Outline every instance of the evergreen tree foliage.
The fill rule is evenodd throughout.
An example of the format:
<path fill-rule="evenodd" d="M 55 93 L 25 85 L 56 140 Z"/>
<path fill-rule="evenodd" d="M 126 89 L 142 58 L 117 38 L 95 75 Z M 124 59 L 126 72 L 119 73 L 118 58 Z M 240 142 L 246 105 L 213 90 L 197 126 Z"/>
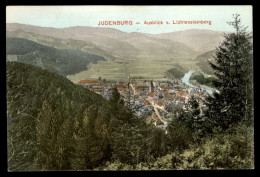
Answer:
<path fill-rule="evenodd" d="M 112 96 L 110 101 L 113 103 L 118 104 L 120 100 L 120 94 L 117 89 L 116 87 L 114 88 L 113 88 L 112 92 Z"/>
<path fill-rule="evenodd" d="M 15 62 L 7 62 L 7 91 L 8 123 L 8 165 L 10 171 L 33 170 L 87 170 L 96 168 L 103 165 L 107 162 L 119 161 L 119 162 L 135 166 L 141 162 L 149 162 L 153 161 L 160 156 L 165 155 L 167 151 L 165 145 L 165 135 L 162 130 L 154 129 L 153 125 L 148 125 L 142 120 L 134 116 L 129 108 L 121 104 L 120 94 L 115 88 L 112 99 L 108 102 L 100 96 L 80 86 L 74 84 L 68 80 L 62 77 L 39 68 L 26 64 Z"/>
<path fill-rule="evenodd" d="M 219 80 L 214 82 L 215 87 L 219 90 L 220 93 L 214 93 L 213 96 L 208 98 L 207 103 L 208 108 L 207 117 L 214 121 L 216 126 L 220 126 L 225 129 L 229 127 L 230 124 L 238 122 L 242 120 L 252 121 L 252 107 L 253 103 L 252 94 L 253 90 L 252 83 L 252 45 L 249 40 L 249 35 L 246 31 L 245 27 L 241 26 L 241 21 L 239 15 L 234 15 L 234 21 L 229 23 L 231 25 L 235 28 L 236 32 L 224 35 L 225 39 L 216 50 L 216 53 L 214 57 L 216 61 L 216 64 L 209 62 L 214 71 L 218 79 Z"/>
<path fill-rule="evenodd" d="M 80 86 L 74 84 L 65 78 L 30 65 L 16 62 L 7 62 L 7 96 L 8 134 L 8 154 L 9 160 L 8 162 L 9 170 L 15 171 L 24 170 L 29 170 L 29 167 L 44 170 L 65 170 L 72 169 L 71 159 L 73 159 L 77 147 L 81 147 L 81 142 L 76 146 L 72 142 L 76 135 L 85 136 L 85 134 L 79 134 L 80 130 L 87 134 L 95 135 L 95 127 L 99 128 L 95 123 L 97 116 L 103 119 L 98 121 L 109 123 L 108 118 L 96 109 L 98 108 L 109 112 L 108 106 L 102 106 L 108 103 L 100 96 Z M 84 122 L 90 123 L 83 127 L 84 117 L 91 119 Z M 88 111 L 87 117 L 85 114 L 88 109 L 93 111 Z M 101 140 L 98 136 L 96 139 L 97 142 Z M 105 148 L 108 146 L 99 145 Z M 80 150 L 78 153 L 83 154 Z"/>
<path fill-rule="evenodd" d="M 180 114 L 178 118 L 179 120 L 190 128 L 197 128 L 197 123 L 201 118 L 200 112 L 199 105 L 198 101 L 192 96 L 189 100 L 187 104 L 184 105 L 184 109 L 180 110 Z"/>

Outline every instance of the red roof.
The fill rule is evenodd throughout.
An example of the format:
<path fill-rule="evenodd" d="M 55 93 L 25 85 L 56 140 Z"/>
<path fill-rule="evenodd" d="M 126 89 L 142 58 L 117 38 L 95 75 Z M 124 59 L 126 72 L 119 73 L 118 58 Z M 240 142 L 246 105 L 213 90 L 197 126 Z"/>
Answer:
<path fill-rule="evenodd" d="M 166 86 L 162 86 L 159 88 L 164 89 L 170 89 L 172 87 Z"/>
<path fill-rule="evenodd" d="M 144 104 L 146 105 L 150 105 L 150 102 L 147 100 L 145 100 Z"/>
<path fill-rule="evenodd" d="M 154 97 L 154 94 L 150 92 L 148 94 L 149 97 Z"/>
<path fill-rule="evenodd" d="M 204 96 L 206 95 L 199 93 L 196 94 L 199 96 L 205 97 Z"/>
<path fill-rule="evenodd" d="M 150 88 L 147 86 L 139 86 L 135 87 L 136 90 L 141 89 Z"/>
<path fill-rule="evenodd" d="M 163 106 L 164 105 L 160 102 L 155 103 L 159 106 Z"/>
<path fill-rule="evenodd" d="M 158 120 L 159 117 L 157 115 L 153 114 L 152 117 L 154 120 Z"/>
<path fill-rule="evenodd" d="M 184 97 L 188 96 L 184 93 L 179 91 L 175 92 L 177 93 L 177 95 Z"/>
<path fill-rule="evenodd" d="M 101 92 L 101 89 L 93 89 L 93 92 Z"/>
<path fill-rule="evenodd" d="M 126 88 L 126 86 L 122 84 L 120 85 L 116 85 L 117 88 Z"/>
<path fill-rule="evenodd" d="M 97 80 L 81 80 L 77 83 L 80 84 L 95 84 L 100 82 Z"/>

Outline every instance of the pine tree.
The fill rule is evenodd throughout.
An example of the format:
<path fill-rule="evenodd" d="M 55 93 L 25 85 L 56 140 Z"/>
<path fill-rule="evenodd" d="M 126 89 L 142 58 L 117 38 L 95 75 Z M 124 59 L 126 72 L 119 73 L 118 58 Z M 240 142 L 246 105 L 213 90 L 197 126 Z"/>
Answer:
<path fill-rule="evenodd" d="M 220 126 L 225 129 L 229 127 L 230 124 L 241 121 L 241 120 L 250 119 L 252 116 L 252 49 L 252 45 L 249 40 L 249 35 L 246 31 L 245 27 L 241 25 L 240 15 L 236 14 L 233 22 L 229 22 L 228 24 L 233 26 L 237 32 L 228 34 L 224 34 L 224 40 L 217 49 L 214 57 L 216 64 L 209 62 L 219 80 L 214 82 L 214 86 L 219 90 L 219 93 L 214 92 L 213 96 L 207 99 L 207 107 L 208 105 L 207 117 L 208 117 L 215 122 L 215 125 Z"/>
<path fill-rule="evenodd" d="M 120 100 L 120 94 L 117 89 L 116 87 L 114 88 L 113 88 L 112 92 L 112 96 L 110 101 L 117 104 Z"/>
<path fill-rule="evenodd" d="M 114 115 L 117 115 L 119 110 L 119 106 L 123 104 L 124 104 L 122 99 L 119 98 L 121 97 L 119 92 L 118 91 L 116 87 L 114 88 L 113 88 L 112 92 L 112 96 L 110 100 L 111 113 Z"/>
<path fill-rule="evenodd" d="M 200 113 L 199 104 L 197 100 L 192 96 L 188 103 L 189 110 L 191 111 L 192 115 L 192 117 L 197 118 L 198 117 Z"/>

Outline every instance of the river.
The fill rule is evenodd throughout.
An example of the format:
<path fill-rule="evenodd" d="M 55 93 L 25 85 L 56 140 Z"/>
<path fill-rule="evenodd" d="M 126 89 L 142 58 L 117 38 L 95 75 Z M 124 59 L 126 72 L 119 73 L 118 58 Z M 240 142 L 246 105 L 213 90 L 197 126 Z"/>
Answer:
<path fill-rule="evenodd" d="M 213 91 L 207 88 L 199 87 L 190 83 L 189 81 L 191 76 L 194 72 L 194 70 L 190 70 L 186 73 L 185 74 L 184 76 L 181 80 L 182 82 L 187 85 L 191 87 L 199 89 L 204 90 L 209 94 L 211 95 L 213 92 Z"/>

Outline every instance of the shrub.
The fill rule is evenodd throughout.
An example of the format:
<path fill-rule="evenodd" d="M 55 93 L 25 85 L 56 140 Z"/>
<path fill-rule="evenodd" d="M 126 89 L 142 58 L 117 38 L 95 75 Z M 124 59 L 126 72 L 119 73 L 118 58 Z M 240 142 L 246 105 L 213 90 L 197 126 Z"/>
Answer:
<path fill-rule="evenodd" d="M 250 169 L 254 167 L 253 140 L 253 130 L 252 132 L 253 127 L 246 127 L 241 123 L 240 125 L 219 134 L 216 134 L 212 137 L 205 137 L 202 145 L 195 145 L 189 149 L 186 149 L 183 153 L 176 157 L 175 158 L 180 161 L 176 166 L 177 169 Z"/>

